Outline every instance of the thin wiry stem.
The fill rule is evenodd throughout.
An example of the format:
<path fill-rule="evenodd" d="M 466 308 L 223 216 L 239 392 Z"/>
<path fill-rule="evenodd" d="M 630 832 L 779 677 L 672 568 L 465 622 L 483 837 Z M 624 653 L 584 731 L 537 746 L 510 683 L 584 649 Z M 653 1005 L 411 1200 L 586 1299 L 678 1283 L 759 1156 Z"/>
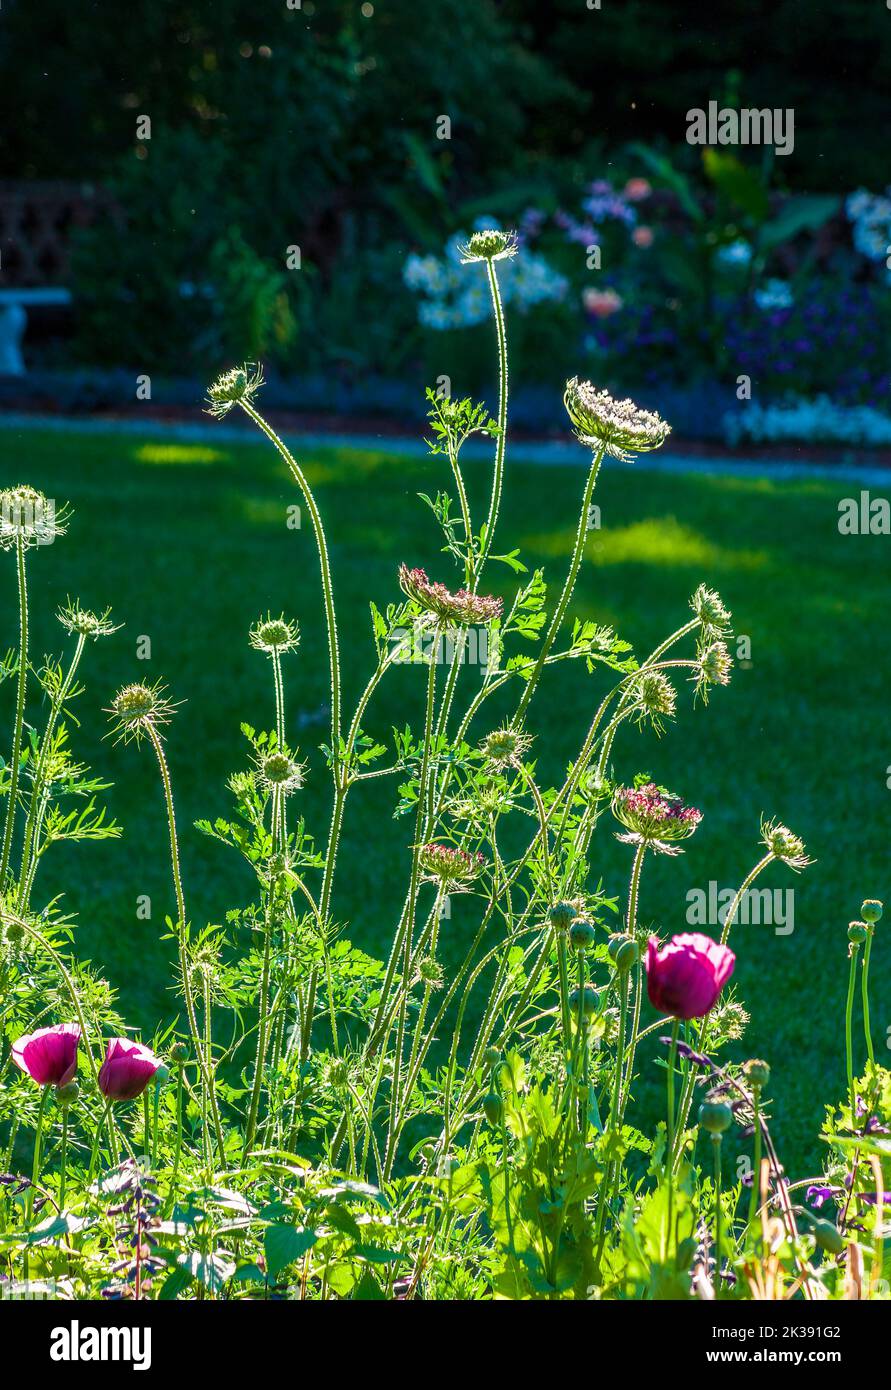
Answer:
<path fill-rule="evenodd" d="M 6 880 L 10 859 L 17 800 L 26 692 L 28 661 L 28 604 L 24 537 L 19 533 L 16 544 L 20 633 L 16 706 L 10 767 L 10 781 L 0 869 L 0 891 L 5 890 Z"/>

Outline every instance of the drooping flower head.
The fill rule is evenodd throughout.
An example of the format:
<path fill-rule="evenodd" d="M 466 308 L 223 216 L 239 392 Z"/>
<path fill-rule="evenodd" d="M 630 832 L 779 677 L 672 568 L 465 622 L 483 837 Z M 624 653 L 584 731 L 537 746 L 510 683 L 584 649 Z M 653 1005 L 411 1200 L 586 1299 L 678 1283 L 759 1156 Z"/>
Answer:
<path fill-rule="evenodd" d="M 78 600 L 73 601 L 69 599 L 57 612 L 57 619 L 69 633 L 76 634 L 90 640 L 96 640 L 100 637 L 110 635 L 119 630 L 122 625 L 111 623 L 111 609 L 107 608 L 100 613 L 84 609 Z"/>
<path fill-rule="evenodd" d="M 139 741 L 152 730 L 156 730 L 169 722 L 177 706 L 165 696 L 166 687 L 159 680 L 152 684 L 134 683 L 124 687 L 115 695 L 110 708 L 106 711 L 111 717 L 113 728 L 117 735 L 116 741 Z"/>
<path fill-rule="evenodd" d="M 703 934 L 693 933 L 677 935 L 661 947 L 656 937 L 650 937 L 645 960 L 648 997 L 655 1008 L 661 1012 L 682 1020 L 702 1017 L 709 1013 L 715 1004 L 722 988 L 733 972 L 735 957 L 733 952 Z"/>
<path fill-rule="evenodd" d="M 300 638 L 298 625 L 295 621 L 287 620 L 282 614 L 278 619 L 267 615 L 266 619 L 261 619 L 250 628 L 249 637 L 251 647 L 271 655 L 276 653 L 281 654 L 295 650 L 299 646 Z"/>
<path fill-rule="evenodd" d="M 704 637 L 712 638 L 725 636 L 729 629 L 731 616 L 717 592 L 702 584 L 696 590 L 690 600 L 690 606 L 701 625 Z"/>
<path fill-rule="evenodd" d="M 41 1029 L 19 1038 L 12 1048 L 12 1059 L 17 1066 L 39 1085 L 61 1087 L 66 1085 L 74 1078 L 77 1068 L 77 1053 L 81 1030 L 77 1024 L 67 1023 Z"/>
<path fill-rule="evenodd" d="M 428 843 L 421 848 L 419 861 L 422 872 L 429 878 L 439 883 L 444 890 L 453 889 L 462 887 L 476 878 L 483 868 L 485 861 L 482 854 L 439 843 Z"/>
<path fill-rule="evenodd" d="M 799 871 L 814 862 L 807 854 L 804 841 L 785 826 L 776 821 L 761 821 L 761 840 L 770 853 L 795 871 Z"/>
<path fill-rule="evenodd" d="M 631 461 L 636 453 L 654 450 L 661 446 L 670 432 L 670 426 L 656 413 L 640 409 L 628 398 L 617 402 L 605 389 L 598 390 L 589 382 L 572 378 L 566 385 L 564 403 L 579 442 L 592 450 L 602 446 L 608 454 L 622 461 Z"/>
<path fill-rule="evenodd" d="M 487 228 L 473 232 L 467 243 L 459 248 L 460 259 L 463 264 L 511 258 L 517 255 L 519 246 L 517 234 L 512 231 L 505 231 L 495 228 Z"/>
<path fill-rule="evenodd" d="M 666 791 L 652 782 L 638 787 L 619 787 L 613 795 L 612 813 L 627 830 L 628 834 L 616 836 L 624 843 L 638 844 L 642 842 L 657 852 L 672 854 L 681 853 L 676 847 L 678 841 L 684 840 L 694 833 L 702 818 L 702 812 L 694 807 L 685 805 L 680 797 Z"/>
<path fill-rule="evenodd" d="M 443 623 L 460 625 L 483 624 L 501 616 L 504 601 L 499 597 L 474 594 L 465 589 L 452 592 L 441 583 L 429 580 L 424 570 L 419 568 L 411 569 L 403 563 L 399 570 L 399 583 L 404 593 L 426 611 L 431 613 Z"/>
<path fill-rule="evenodd" d="M 223 418 L 235 404 L 250 404 L 253 398 L 262 386 L 264 381 L 262 367 L 258 364 L 247 364 L 227 370 L 216 379 L 208 389 L 208 407 L 207 412 L 217 418 Z"/>
<path fill-rule="evenodd" d="M 707 704 L 711 687 L 718 685 L 725 686 L 730 683 L 733 662 L 726 644 L 719 639 L 700 644 L 697 653 L 697 663 L 692 677 L 696 686 L 696 694 Z"/>
<path fill-rule="evenodd" d="M 128 1039 L 115 1038 L 108 1041 L 105 1059 L 98 1075 L 99 1090 L 110 1101 L 125 1101 L 134 1099 L 142 1093 L 162 1065 L 161 1059 L 144 1045 Z"/>
<path fill-rule="evenodd" d="M 58 537 L 65 534 L 71 510 L 65 505 L 59 507 L 53 499 L 49 499 L 41 492 L 26 484 L 0 490 L 0 549 L 10 549 L 20 544 L 24 550 L 34 546 L 51 544 Z"/>
<path fill-rule="evenodd" d="M 677 693 L 670 679 L 662 671 L 646 671 L 634 682 L 633 689 L 634 697 L 639 708 L 637 719 L 638 724 L 649 722 L 657 734 L 664 732 L 664 719 L 675 717 Z"/>

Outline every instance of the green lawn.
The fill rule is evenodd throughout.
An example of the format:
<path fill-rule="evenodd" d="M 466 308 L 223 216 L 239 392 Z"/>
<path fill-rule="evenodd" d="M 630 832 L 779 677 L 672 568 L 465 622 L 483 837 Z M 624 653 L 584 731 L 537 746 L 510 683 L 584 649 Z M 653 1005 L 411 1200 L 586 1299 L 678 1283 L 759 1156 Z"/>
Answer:
<path fill-rule="evenodd" d="M 704 822 L 682 858 L 648 862 L 642 886 L 641 919 L 684 931 L 687 891 L 696 887 L 734 887 L 756 858 L 759 815 L 777 815 L 804 837 L 818 862 L 799 879 L 775 865 L 764 886 L 795 889 L 795 932 L 780 937 L 769 927 L 738 927 L 736 982 L 753 1018 L 736 1056 L 764 1055 L 773 1063 L 776 1133 L 789 1170 L 799 1176 L 816 1170 L 822 1104 L 844 1085 L 843 1011 L 847 969 L 845 927 L 865 895 L 884 897 L 887 885 L 887 538 L 839 536 L 836 503 L 859 489 L 851 483 L 659 474 L 640 465 L 607 467 L 598 490 L 603 528 L 591 536 L 573 613 L 613 624 L 641 655 L 684 619 L 691 590 L 704 579 L 719 590 L 751 643 L 752 661 L 702 710 L 684 692 L 680 717 L 662 740 L 625 732 L 614 753 L 623 780 L 644 769 L 704 809 Z M 265 444 L 166 443 L 162 433 L 74 435 L 6 431 L 6 482 L 27 481 L 76 509 L 69 535 L 31 560 L 35 652 L 60 650 L 53 609 L 68 594 L 95 608 L 111 603 L 124 631 L 87 651 L 76 749 L 115 784 L 107 800 L 126 831 L 123 840 L 54 851 L 44 870 L 43 897 L 64 890 L 66 906 L 79 915 L 78 948 L 116 983 L 127 1016 L 148 1033 L 172 1010 L 162 920 L 172 907 L 159 785 L 146 751 L 105 742 L 103 708 L 119 683 L 162 675 L 184 704 L 168 734 L 192 921 L 220 921 L 227 908 L 249 899 L 252 883 L 234 855 L 191 830 L 193 820 L 229 809 L 224 778 L 246 761 L 239 721 L 268 728 L 274 714 L 268 665 L 245 640 L 249 624 L 267 609 L 299 618 L 304 643 L 287 665 L 290 735 L 311 762 L 304 803 L 309 825 L 324 840 L 329 789 L 318 745 L 326 736 L 326 651 L 311 530 L 287 530 L 285 506 L 297 499 L 282 464 Z M 340 620 L 348 708 L 364 684 L 372 664 L 368 603 L 397 601 L 396 565 L 405 559 L 450 582 L 455 578 L 418 493 L 447 484 L 441 461 L 416 462 L 381 452 L 313 448 L 303 457 L 326 519 Z M 336 913 L 356 942 L 377 953 L 387 948 L 405 869 L 411 821 L 390 819 L 396 786 L 385 778 L 354 791 L 348 812 Z M 564 573 L 584 476 L 581 468 L 511 465 L 498 548 L 521 547 L 525 563 Z M 531 719 L 542 779 L 554 778 L 571 755 L 605 679 L 576 664 L 550 672 Z M 367 726 L 385 737 L 392 723 L 421 723 L 423 671 L 405 668 L 384 685 Z M 603 821 L 592 856 L 593 874 L 623 896 L 631 856 Z M 873 1016 L 878 1047 L 889 1026 L 890 927 L 878 928 Z M 6 564 L 5 646 L 15 641 L 14 572 Z M 151 895 L 153 921 L 137 920 L 137 897 Z M 137 639 L 151 637 L 152 661 L 137 661 Z M 471 478 L 479 497 L 488 475 L 481 464 Z"/>

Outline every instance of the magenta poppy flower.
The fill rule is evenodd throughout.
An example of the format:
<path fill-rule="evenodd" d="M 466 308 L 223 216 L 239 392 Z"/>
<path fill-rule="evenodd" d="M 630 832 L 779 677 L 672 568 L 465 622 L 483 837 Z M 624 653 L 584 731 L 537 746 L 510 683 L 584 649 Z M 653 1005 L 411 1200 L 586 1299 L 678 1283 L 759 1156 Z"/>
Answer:
<path fill-rule="evenodd" d="M 648 995 L 651 1003 L 661 1012 L 683 1020 L 702 1017 L 712 1009 L 722 988 L 732 973 L 736 956 L 726 947 L 699 933 L 676 935 L 661 948 L 655 937 L 650 937 L 645 961 Z"/>
<path fill-rule="evenodd" d="M 80 1038 L 80 1026 L 68 1023 L 40 1029 L 29 1035 L 22 1036 L 12 1047 L 12 1058 L 16 1065 L 40 1085 L 61 1087 L 68 1084 L 77 1072 L 77 1051 Z"/>
<path fill-rule="evenodd" d="M 162 1064 L 160 1059 L 149 1049 L 140 1043 L 127 1039 L 115 1038 L 108 1041 L 105 1060 L 99 1072 L 98 1083 L 102 1094 L 110 1101 L 124 1101 L 131 1100 L 141 1095 Z"/>

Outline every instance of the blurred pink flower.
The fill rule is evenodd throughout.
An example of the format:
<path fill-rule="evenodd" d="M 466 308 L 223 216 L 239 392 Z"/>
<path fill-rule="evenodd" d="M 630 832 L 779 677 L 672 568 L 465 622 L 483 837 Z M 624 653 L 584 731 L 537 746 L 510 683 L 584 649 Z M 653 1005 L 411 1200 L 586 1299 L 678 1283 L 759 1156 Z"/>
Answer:
<path fill-rule="evenodd" d="M 68 1023 L 37 1030 L 33 1034 L 21 1036 L 12 1048 L 12 1059 L 17 1066 L 39 1085 L 61 1087 L 67 1085 L 73 1078 L 77 1069 L 77 1051 L 80 1038 L 80 1026 Z"/>
<path fill-rule="evenodd" d="M 102 1094 L 110 1101 L 124 1101 L 133 1099 L 141 1095 L 162 1064 L 160 1059 L 149 1049 L 141 1044 L 128 1039 L 114 1038 L 108 1042 L 105 1060 L 99 1072 L 98 1083 Z"/>
<path fill-rule="evenodd" d="M 656 937 L 650 937 L 645 962 L 648 995 L 651 1003 L 661 1012 L 682 1020 L 702 1017 L 711 1011 L 723 986 L 733 972 L 736 956 L 728 948 L 700 933 L 676 935 L 660 948 Z"/>
<path fill-rule="evenodd" d="M 643 177 L 636 177 L 628 180 L 625 186 L 624 191 L 626 198 L 634 202 L 641 201 L 649 197 L 652 191 L 651 183 Z"/>
<path fill-rule="evenodd" d="M 652 228 L 644 225 L 635 227 L 632 233 L 632 240 L 636 246 L 643 249 L 647 249 L 653 244 L 654 236 Z"/>
<path fill-rule="evenodd" d="M 614 289 L 600 290 L 589 288 L 584 291 L 582 297 L 585 310 L 598 318 L 606 318 L 621 310 L 623 303 L 621 296 Z"/>

